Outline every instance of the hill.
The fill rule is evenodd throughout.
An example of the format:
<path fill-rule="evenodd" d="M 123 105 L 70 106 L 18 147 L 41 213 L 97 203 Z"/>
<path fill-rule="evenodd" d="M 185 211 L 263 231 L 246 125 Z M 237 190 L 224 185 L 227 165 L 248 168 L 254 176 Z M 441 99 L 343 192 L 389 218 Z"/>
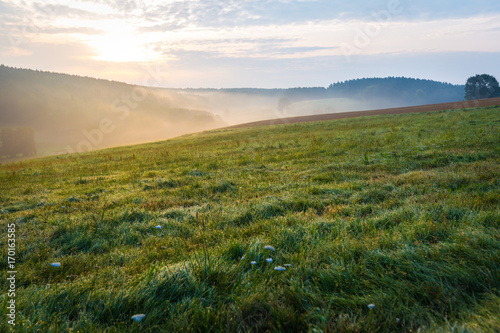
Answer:
<path fill-rule="evenodd" d="M 9 226 L 8 233 L 15 235 L 15 263 L 9 267 L 7 258 L 0 262 L 2 271 L 15 270 L 16 331 L 83 332 L 248 332 L 252 331 L 395 332 L 499 331 L 500 295 L 500 196 L 500 107 L 378 116 L 240 129 L 223 129 L 189 135 L 161 142 L 0 165 L 0 221 Z M 1 290 L 9 290 L 10 282 L 3 276 Z M 1 332 L 9 331 L 6 319 L 0 322 Z M 131 319 L 135 314 L 145 314 L 140 323 Z M 6 292 L 1 295 L 4 305 L 10 298 Z M 5 304 L 1 309 L 4 319 L 9 311 Z"/>
<path fill-rule="evenodd" d="M 418 79 L 402 77 L 388 77 L 386 78 L 368 78 L 344 81 L 330 85 L 327 90 L 330 96 L 339 97 L 352 98 L 368 102 L 372 105 L 378 108 L 398 107 L 463 101 L 465 92 L 465 85 L 457 85 L 429 80 Z"/>
<path fill-rule="evenodd" d="M 223 126 L 287 117 L 336 113 L 442 102 L 455 102 L 463 99 L 464 86 L 457 86 L 434 81 L 405 78 L 376 78 L 352 80 L 333 84 L 328 87 L 277 89 L 165 89 L 136 86 L 118 82 L 61 74 L 0 66 L 0 127 L 12 128 L 17 127 L 34 129 L 35 149 L 17 149 L 28 151 L 35 151 L 40 155 L 92 150 L 105 147 L 154 141 Z M 0 159 L 11 156 L 5 151 L 17 150 L 0 148 Z"/>
<path fill-rule="evenodd" d="M 186 107 L 182 96 L 163 90 L 131 85 L 123 83 L 61 74 L 0 66 L 0 127 L 32 127 L 35 131 L 36 144 L 39 154 L 91 150 L 98 148 L 164 139 L 192 132 L 219 127 L 225 124 L 220 117 L 201 109 L 193 109 Z"/>
<path fill-rule="evenodd" d="M 341 111 L 350 111 L 411 106 L 462 101 L 464 99 L 465 85 L 457 85 L 429 80 L 418 79 L 402 77 L 387 77 L 385 78 L 367 78 L 357 79 L 334 83 L 330 85 L 326 88 L 322 87 L 317 87 L 291 88 L 284 91 L 282 97 L 286 106 L 294 103 L 313 100 L 336 99 L 347 99 L 358 102 L 357 106 L 349 106 L 349 110 L 344 109 Z M 328 109 L 335 109 L 335 103 L 329 103 L 326 107 L 316 106 L 316 112 L 331 113 Z"/>

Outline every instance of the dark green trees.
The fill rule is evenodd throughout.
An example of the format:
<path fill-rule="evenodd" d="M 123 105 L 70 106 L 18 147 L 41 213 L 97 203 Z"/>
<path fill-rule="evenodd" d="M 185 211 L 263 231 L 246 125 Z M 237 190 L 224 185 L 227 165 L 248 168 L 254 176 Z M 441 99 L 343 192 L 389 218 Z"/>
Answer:
<path fill-rule="evenodd" d="M 500 89 L 498 81 L 493 76 L 486 74 L 479 74 L 469 78 L 466 83 L 465 90 L 465 99 L 468 100 L 489 98 L 496 97 L 500 97 Z"/>

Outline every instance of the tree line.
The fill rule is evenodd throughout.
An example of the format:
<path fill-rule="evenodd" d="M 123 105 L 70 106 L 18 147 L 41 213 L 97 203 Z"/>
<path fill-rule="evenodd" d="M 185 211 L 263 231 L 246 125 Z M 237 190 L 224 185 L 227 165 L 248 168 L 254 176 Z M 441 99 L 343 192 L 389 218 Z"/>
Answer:
<path fill-rule="evenodd" d="M 500 90 L 498 81 L 492 76 L 487 74 L 478 74 L 468 79 L 465 85 L 458 85 L 430 80 L 401 77 L 371 78 L 364 78 L 342 81 L 330 84 L 327 88 L 321 87 L 305 87 L 291 88 L 284 90 L 278 104 L 278 109 L 284 109 L 293 103 L 307 100 L 335 98 L 349 98 L 367 102 L 374 106 L 383 107 L 409 106 L 416 105 L 452 102 L 475 99 L 500 97 Z"/>

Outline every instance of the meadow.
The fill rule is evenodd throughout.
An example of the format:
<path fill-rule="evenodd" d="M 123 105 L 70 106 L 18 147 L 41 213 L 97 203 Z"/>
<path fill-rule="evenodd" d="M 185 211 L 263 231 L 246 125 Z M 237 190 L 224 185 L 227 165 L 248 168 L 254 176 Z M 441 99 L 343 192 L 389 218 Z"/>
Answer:
<path fill-rule="evenodd" d="M 167 141 L 0 165 L 2 239 L 7 239 L 7 224 L 15 224 L 16 250 L 16 327 L 7 324 L 8 287 L 6 249 L 2 262 L 2 314 L 0 331 L 33 332 L 336 332 L 495 332 L 500 330 L 500 107 L 357 118 L 238 129 L 223 129 L 184 136 Z M 136 314 L 145 314 L 141 321 L 131 319 Z"/>

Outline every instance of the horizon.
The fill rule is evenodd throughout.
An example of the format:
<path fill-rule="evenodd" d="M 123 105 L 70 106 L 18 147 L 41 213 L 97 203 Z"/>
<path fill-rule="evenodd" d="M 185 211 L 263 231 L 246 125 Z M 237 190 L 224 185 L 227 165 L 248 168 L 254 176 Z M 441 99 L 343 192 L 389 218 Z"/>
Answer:
<path fill-rule="evenodd" d="M 463 85 L 470 76 L 484 73 L 500 77 L 496 61 L 500 55 L 500 45 L 490 42 L 500 39 L 500 3 L 489 0 L 468 3 L 423 1 L 417 4 L 404 0 L 342 2 L 321 0 L 232 1 L 222 4 L 197 0 L 168 2 L 134 0 L 125 2 L 89 0 L 60 3 L 56 0 L 49 0 L 43 4 L 33 1 L 0 0 L 0 62 L 8 66 L 83 76 L 161 88 L 223 89 L 242 88 L 285 89 L 293 87 L 319 87 L 351 79 L 378 77 L 407 77 Z"/>
<path fill-rule="evenodd" d="M 402 78 L 412 80 L 429 81 L 456 86 L 465 86 L 465 84 L 454 84 L 449 82 L 439 81 L 424 78 L 414 77 L 395 76 L 377 77 L 370 77 L 354 78 L 341 81 L 332 82 L 326 86 L 306 86 L 284 87 L 274 87 L 270 88 L 254 87 L 223 87 L 219 88 L 207 87 L 186 87 L 182 88 L 178 87 L 162 87 L 150 86 L 109 79 L 102 78 L 61 72 L 49 71 L 33 68 L 14 67 L 0 63 L 0 67 L 5 67 L 17 70 L 24 70 L 45 73 L 59 75 L 75 76 L 79 78 L 82 78 L 107 81 L 130 85 L 141 86 L 148 88 L 178 90 L 254 90 L 277 90 L 300 89 L 310 89 L 321 88 L 328 89 L 329 85 L 339 84 L 350 81 L 377 79 L 389 79 L 393 78 L 398 79 Z"/>

